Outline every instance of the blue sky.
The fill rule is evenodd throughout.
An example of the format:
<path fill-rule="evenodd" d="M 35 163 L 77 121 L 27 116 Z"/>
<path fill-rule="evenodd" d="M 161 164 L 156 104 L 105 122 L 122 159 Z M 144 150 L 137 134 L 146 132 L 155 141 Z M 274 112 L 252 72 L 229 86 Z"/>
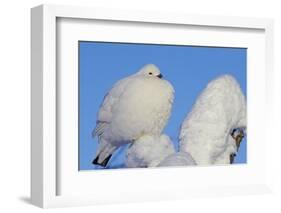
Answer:
<path fill-rule="evenodd" d="M 243 48 L 225 48 L 209 47 L 141 44 L 135 44 L 96 42 L 88 42 L 80 41 L 79 44 L 79 170 L 88 170 L 101 168 L 91 164 L 94 158 L 97 147 L 97 139 L 91 138 L 91 132 L 95 126 L 97 113 L 104 96 L 114 83 L 119 80 L 138 71 L 145 64 L 152 63 L 158 66 L 165 78 L 172 83 L 176 91 L 174 103 L 171 117 L 164 131 L 167 134 L 171 137 L 176 147 L 179 145 L 177 139 L 180 126 L 186 115 L 191 109 L 197 97 L 207 84 L 210 81 L 223 74 L 231 74 L 237 79 L 245 95 L 246 95 L 246 84 L 247 50 Z M 117 168 L 123 165 L 126 146 L 116 151 L 108 165 L 112 168 Z M 242 143 L 238 154 L 235 160 L 236 163 L 246 163 L 246 138 Z"/>

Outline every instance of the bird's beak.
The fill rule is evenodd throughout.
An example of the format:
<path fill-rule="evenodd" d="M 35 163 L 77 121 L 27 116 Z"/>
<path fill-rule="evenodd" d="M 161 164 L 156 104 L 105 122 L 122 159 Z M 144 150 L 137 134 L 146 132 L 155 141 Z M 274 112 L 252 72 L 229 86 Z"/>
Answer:
<path fill-rule="evenodd" d="M 161 79 L 162 77 L 163 79 L 163 75 L 161 73 L 158 75 L 156 76 Z"/>

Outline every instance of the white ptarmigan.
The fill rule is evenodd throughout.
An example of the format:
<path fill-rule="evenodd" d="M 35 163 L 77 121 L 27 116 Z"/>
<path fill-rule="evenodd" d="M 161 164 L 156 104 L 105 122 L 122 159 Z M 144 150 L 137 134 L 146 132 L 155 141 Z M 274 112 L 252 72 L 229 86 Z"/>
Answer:
<path fill-rule="evenodd" d="M 130 168 L 138 168 L 151 167 L 155 167 L 168 156 L 176 152 L 173 144 L 172 142 L 168 136 L 163 134 L 164 135 L 158 136 L 160 135 L 145 135 L 141 137 L 134 142 L 130 146 L 127 150 L 126 157 L 126 166 Z"/>
<path fill-rule="evenodd" d="M 115 84 L 105 96 L 98 113 L 95 130 L 94 128 L 92 135 L 98 137 L 99 143 L 95 158 L 92 163 L 105 167 L 113 153 L 117 148 L 125 144 L 133 142 L 142 136 L 147 134 L 152 135 L 160 135 L 170 116 L 172 106 L 174 97 L 174 90 L 171 84 L 167 81 L 163 79 L 159 69 L 154 64 L 148 64 L 141 68 L 138 72 L 119 81 Z"/>
<path fill-rule="evenodd" d="M 238 149 L 243 136 L 244 131 L 246 128 L 246 99 L 237 81 L 231 75 L 223 75 L 210 82 L 197 99 L 191 111 L 190 111 L 182 124 L 179 138 L 180 142 L 180 150 L 190 154 L 198 165 L 221 164 L 228 164 L 233 162 L 233 159 Z"/>

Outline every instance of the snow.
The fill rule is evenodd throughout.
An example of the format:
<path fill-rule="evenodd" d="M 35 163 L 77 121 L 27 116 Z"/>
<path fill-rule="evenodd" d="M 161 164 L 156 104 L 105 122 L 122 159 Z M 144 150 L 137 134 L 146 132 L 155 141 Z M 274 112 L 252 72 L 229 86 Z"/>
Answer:
<path fill-rule="evenodd" d="M 192 166 L 196 165 L 196 163 L 190 154 L 185 152 L 178 152 L 173 154 L 172 154 L 168 156 L 162 161 L 158 165 L 158 167 L 167 167 L 171 166 L 175 167 L 180 166 Z"/>
<path fill-rule="evenodd" d="M 157 166 L 160 162 L 168 156 L 174 153 L 175 153 L 175 149 L 170 139 L 167 135 L 163 135 L 159 136 L 155 135 L 154 136 L 150 135 L 146 135 L 141 137 L 137 140 L 128 148 L 126 156 L 126 166 L 131 168 L 144 167 L 153 167 Z"/>
<path fill-rule="evenodd" d="M 221 164 L 230 164 L 229 155 L 236 152 L 236 147 L 234 138 L 231 135 L 232 130 L 238 128 L 246 129 L 246 100 L 237 81 L 231 75 L 224 75 L 210 82 L 197 99 L 191 111 L 189 112 L 181 126 L 180 137 L 180 150 L 189 153 L 194 159 L 198 165 Z"/>
<path fill-rule="evenodd" d="M 167 122 L 168 118 L 170 117 L 171 109 L 174 97 L 174 90 L 171 84 L 167 81 L 161 78 L 160 70 L 154 64 L 148 64 L 142 68 L 136 73 L 117 82 L 106 95 L 100 108 L 98 114 L 98 118 L 96 127 L 93 132 L 93 136 L 98 136 L 99 140 L 99 144 L 97 152 L 97 163 L 102 163 L 107 158 L 119 147 L 125 144 L 134 142 L 137 139 L 144 135 L 160 135 Z"/>

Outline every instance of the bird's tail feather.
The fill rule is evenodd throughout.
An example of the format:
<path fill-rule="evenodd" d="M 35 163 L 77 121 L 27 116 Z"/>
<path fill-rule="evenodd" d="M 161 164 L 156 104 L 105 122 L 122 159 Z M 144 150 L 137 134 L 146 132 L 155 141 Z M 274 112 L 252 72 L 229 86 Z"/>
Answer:
<path fill-rule="evenodd" d="M 99 157 L 98 155 L 92 162 L 93 164 L 98 165 L 104 167 L 106 167 L 108 162 L 109 162 L 110 159 L 112 155 L 109 155 L 109 156 L 105 158 L 102 162 L 100 162 Z"/>
<path fill-rule="evenodd" d="M 106 140 L 101 140 L 99 147 L 97 151 L 96 157 L 92 162 L 93 164 L 98 165 L 105 167 L 106 167 L 112 155 L 117 148 L 117 147 L 105 141 Z"/>

